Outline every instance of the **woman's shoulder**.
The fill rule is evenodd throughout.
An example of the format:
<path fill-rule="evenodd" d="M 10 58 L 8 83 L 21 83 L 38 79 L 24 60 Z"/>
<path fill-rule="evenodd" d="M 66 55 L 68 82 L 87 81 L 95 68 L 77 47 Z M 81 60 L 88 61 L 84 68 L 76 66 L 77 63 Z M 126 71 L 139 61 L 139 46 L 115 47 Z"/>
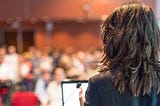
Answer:
<path fill-rule="evenodd" d="M 91 77 L 90 80 L 96 80 L 94 81 L 99 80 L 104 80 L 106 78 L 110 79 L 111 76 L 110 71 L 105 71 L 107 72 L 101 72 Z"/>
<path fill-rule="evenodd" d="M 89 81 L 90 83 L 94 83 L 94 84 L 99 86 L 100 85 L 105 85 L 103 84 L 107 85 L 111 85 L 109 84 L 113 85 L 112 82 L 110 71 L 105 71 L 107 72 L 102 72 L 90 78 Z"/>

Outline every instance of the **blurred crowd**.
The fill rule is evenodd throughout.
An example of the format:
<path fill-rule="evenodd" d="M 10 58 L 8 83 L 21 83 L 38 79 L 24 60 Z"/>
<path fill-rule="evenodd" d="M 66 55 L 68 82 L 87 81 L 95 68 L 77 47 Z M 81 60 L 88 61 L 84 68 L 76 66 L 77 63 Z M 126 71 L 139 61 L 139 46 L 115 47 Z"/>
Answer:
<path fill-rule="evenodd" d="M 16 92 L 24 92 L 29 91 L 34 93 L 37 97 L 41 106 L 62 106 L 61 87 L 61 81 L 66 80 L 86 80 L 90 77 L 98 73 L 98 71 L 97 64 L 102 53 L 101 49 L 92 48 L 88 50 L 84 51 L 74 51 L 73 48 L 69 47 L 63 50 L 53 49 L 47 47 L 43 50 L 38 49 L 34 47 L 30 47 L 27 52 L 21 53 L 17 53 L 16 51 L 16 47 L 12 45 L 7 48 L 3 45 L 0 49 L 0 95 L 2 104 L 9 103 L 13 104 L 12 100 L 8 99 L 10 98 L 12 99 L 13 94 Z M 8 90 L 4 90 L 4 88 L 6 89 Z"/>

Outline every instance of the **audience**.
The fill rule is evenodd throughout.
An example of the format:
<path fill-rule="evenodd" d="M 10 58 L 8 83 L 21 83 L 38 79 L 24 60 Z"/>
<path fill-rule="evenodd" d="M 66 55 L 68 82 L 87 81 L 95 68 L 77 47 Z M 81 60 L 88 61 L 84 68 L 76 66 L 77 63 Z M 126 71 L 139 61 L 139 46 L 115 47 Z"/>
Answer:
<path fill-rule="evenodd" d="M 98 69 L 96 68 L 96 64 L 100 55 L 101 55 L 101 50 L 97 49 L 92 49 L 85 51 L 75 51 L 70 47 L 69 49 L 67 48 L 63 50 L 53 49 L 52 51 L 52 49 L 48 47 L 42 50 L 38 49 L 35 47 L 30 47 L 26 52 L 19 54 L 16 51 L 16 47 L 12 45 L 7 48 L 4 46 L 0 47 L 0 82 L 2 82 L 11 81 L 15 88 L 17 83 L 22 83 L 25 87 L 26 91 L 30 91 L 34 92 L 37 96 L 42 106 L 60 106 L 62 105 L 61 100 L 61 88 L 60 84 L 62 80 L 68 79 L 75 80 L 87 80 L 89 77 L 94 75 L 98 73 Z"/>

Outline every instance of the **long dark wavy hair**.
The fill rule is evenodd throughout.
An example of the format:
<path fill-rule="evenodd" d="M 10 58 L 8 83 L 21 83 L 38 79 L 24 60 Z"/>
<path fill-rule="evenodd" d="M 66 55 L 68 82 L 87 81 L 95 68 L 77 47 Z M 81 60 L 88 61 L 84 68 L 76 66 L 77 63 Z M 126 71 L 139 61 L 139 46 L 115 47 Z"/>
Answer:
<path fill-rule="evenodd" d="M 115 9 L 115 11 L 110 15 L 108 17 L 104 22 L 102 26 L 102 39 L 104 47 L 104 53 L 101 61 L 103 70 L 105 70 L 105 71 L 114 69 L 115 70 L 112 74 L 112 78 L 113 82 L 116 87 L 120 92 L 124 92 L 129 89 L 134 96 L 137 96 L 141 94 L 150 94 L 154 85 L 156 85 L 157 91 L 158 94 L 160 90 L 160 66 L 159 61 L 160 39 L 160 32 L 153 12 L 151 8 L 148 6 L 139 2 L 135 1 L 131 1 L 131 2 L 126 3 Z"/>

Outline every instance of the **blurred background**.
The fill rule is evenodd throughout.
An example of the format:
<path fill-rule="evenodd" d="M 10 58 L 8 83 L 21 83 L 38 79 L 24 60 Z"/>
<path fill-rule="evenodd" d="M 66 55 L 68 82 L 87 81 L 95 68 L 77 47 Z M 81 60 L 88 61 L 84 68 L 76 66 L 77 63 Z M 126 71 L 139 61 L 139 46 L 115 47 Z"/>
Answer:
<path fill-rule="evenodd" d="M 0 104 L 4 106 L 36 106 L 40 105 L 45 106 L 62 106 L 61 99 L 61 89 L 60 84 L 62 80 L 88 80 L 88 78 L 98 73 L 99 69 L 97 66 L 97 64 L 100 60 L 102 53 L 101 30 L 100 26 L 107 16 L 119 5 L 130 0 L 0 0 Z M 155 14 L 157 19 L 157 23 L 160 28 L 160 0 L 138 0 L 144 3 L 149 5 L 153 10 Z M 23 98 L 25 99 L 18 99 Z"/>

